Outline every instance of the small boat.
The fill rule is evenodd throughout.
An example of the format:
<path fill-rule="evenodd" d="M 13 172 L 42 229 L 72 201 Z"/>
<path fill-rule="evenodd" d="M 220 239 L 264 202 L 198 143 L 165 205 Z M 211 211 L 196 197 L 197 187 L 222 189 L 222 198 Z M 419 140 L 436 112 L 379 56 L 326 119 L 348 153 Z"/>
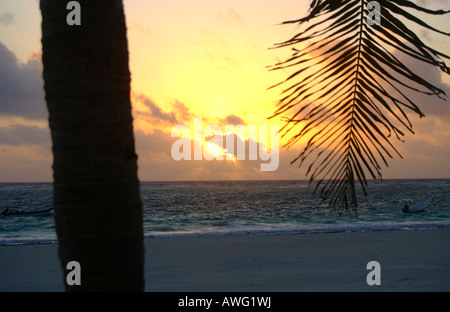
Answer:
<path fill-rule="evenodd" d="M 407 209 L 404 208 L 401 212 L 408 213 L 423 212 L 427 206 L 427 203 L 423 202 L 424 203 L 419 203 L 412 206 Z"/>
<path fill-rule="evenodd" d="M 46 207 L 44 208 L 36 209 L 32 210 L 16 209 L 12 209 L 8 208 L 4 209 L 0 214 L 0 215 L 4 216 L 17 215 L 44 215 L 50 213 L 53 208 L 54 207 Z"/>

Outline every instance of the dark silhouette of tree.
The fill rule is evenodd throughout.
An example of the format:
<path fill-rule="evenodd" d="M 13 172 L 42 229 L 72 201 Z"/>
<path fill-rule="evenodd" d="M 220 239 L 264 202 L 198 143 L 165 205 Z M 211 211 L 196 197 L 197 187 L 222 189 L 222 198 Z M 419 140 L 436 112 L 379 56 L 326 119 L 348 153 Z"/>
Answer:
<path fill-rule="evenodd" d="M 130 97 L 130 76 L 125 19 L 121 0 L 78 1 L 81 6 L 81 25 L 69 26 L 66 20 L 68 13 L 66 0 L 40 0 L 42 19 L 43 78 L 53 146 L 54 204 L 56 229 L 59 245 L 59 256 L 65 279 L 67 262 L 78 261 L 81 266 L 81 286 L 70 286 L 66 284 L 66 291 L 144 291 L 144 255 L 141 201 L 137 173 L 137 157 L 134 144 Z"/>
<path fill-rule="evenodd" d="M 381 164 L 388 165 L 387 160 L 395 154 L 400 156 L 392 141 L 393 137 L 400 140 L 404 135 L 404 129 L 413 133 L 412 125 L 408 117 L 410 112 L 424 116 L 409 94 L 413 92 L 436 96 L 445 99 L 445 92 L 422 78 L 398 58 L 399 54 L 437 67 L 444 73 L 450 73 L 443 59 L 450 57 L 426 45 L 407 25 L 405 21 L 446 36 L 450 34 L 436 29 L 409 12 L 413 11 L 442 16 L 450 11 L 430 10 L 405 0 L 379 0 L 381 24 L 373 24 L 372 12 L 367 6 L 368 0 L 312 0 L 310 6 L 310 12 L 303 18 L 282 24 L 298 24 L 301 30 L 289 40 L 279 43 L 274 47 L 292 47 L 293 53 L 291 57 L 271 67 L 271 70 L 294 69 L 293 73 L 275 87 L 290 82 L 289 86 L 283 89 L 278 108 L 272 117 L 280 116 L 287 122 L 281 130 L 283 136 L 290 134 L 287 146 L 291 146 L 304 139 L 307 147 L 291 162 L 299 162 L 301 166 L 308 160 L 307 173 L 310 177 L 310 182 L 317 181 L 314 193 L 319 189 L 321 198 L 340 211 L 351 208 L 356 211 L 358 205 L 355 185 L 357 179 L 366 195 L 367 173 L 374 179 L 381 178 Z"/>

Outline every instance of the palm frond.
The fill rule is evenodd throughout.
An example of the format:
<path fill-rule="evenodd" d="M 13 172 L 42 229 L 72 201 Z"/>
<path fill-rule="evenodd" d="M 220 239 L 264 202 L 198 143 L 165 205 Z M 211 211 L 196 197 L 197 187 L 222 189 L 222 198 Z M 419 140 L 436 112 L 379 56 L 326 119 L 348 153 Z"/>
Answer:
<path fill-rule="evenodd" d="M 311 182 L 317 181 L 315 192 L 320 189 L 320 196 L 340 211 L 351 208 L 356 211 L 358 204 L 355 188 L 356 179 L 360 184 L 365 195 L 368 175 L 374 179 L 381 179 L 382 165 L 388 166 L 388 160 L 396 155 L 402 157 L 393 144 L 392 139 L 402 140 L 405 130 L 414 134 L 408 113 L 413 113 L 423 117 L 423 113 L 410 97 L 411 91 L 445 99 L 445 92 L 422 78 L 400 60 L 398 54 L 439 67 L 442 72 L 449 74 L 449 69 L 443 59 L 450 59 L 448 55 L 435 50 L 425 44 L 404 22 L 413 23 L 432 31 L 448 36 L 449 34 L 434 28 L 409 12 L 413 10 L 435 15 L 446 15 L 449 11 L 426 9 L 406 0 L 378 0 L 381 7 L 381 25 L 368 25 L 368 0 L 312 0 L 308 15 L 300 19 L 286 22 L 282 24 L 298 24 L 302 31 L 286 41 L 275 45 L 275 48 L 291 47 L 293 52 L 290 58 L 271 66 L 271 70 L 294 69 L 293 73 L 273 88 L 290 83 L 282 91 L 278 107 L 272 117 L 281 116 L 286 123 L 282 130 L 283 136 L 291 135 L 285 146 L 295 145 L 302 139 L 306 139 L 304 150 L 291 163 L 298 162 L 302 165 L 308 160 L 307 174 Z"/>

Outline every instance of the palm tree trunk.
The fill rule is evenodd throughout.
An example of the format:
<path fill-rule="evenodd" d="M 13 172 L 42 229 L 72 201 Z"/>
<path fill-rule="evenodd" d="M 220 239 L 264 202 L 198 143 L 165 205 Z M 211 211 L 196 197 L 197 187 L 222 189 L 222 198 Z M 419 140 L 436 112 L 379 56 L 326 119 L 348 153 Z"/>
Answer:
<path fill-rule="evenodd" d="M 64 274 L 64 281 L 67 291 L 144 291 L 144 276 L 143 272 L 144 254 L 142 220 L 142 210 L 137 173 L 137 157 L 134 144 L 130 97 L 130 78 L 125 19 L 121 0 L 78 1 L 81 6 L 81 26 L 69 26 L 65 20 L 70 11 L 66 9 L 67 0 L 41 0 L 40 5 L 42 16 L 43 77 L 53 146 L 54 202 L 56 231 L 59 243 L 59 256 Z M 79 261 L 81 268 L 81 285 L 68 286 L 66 282 L 66 264 L 71 261 Z"/>

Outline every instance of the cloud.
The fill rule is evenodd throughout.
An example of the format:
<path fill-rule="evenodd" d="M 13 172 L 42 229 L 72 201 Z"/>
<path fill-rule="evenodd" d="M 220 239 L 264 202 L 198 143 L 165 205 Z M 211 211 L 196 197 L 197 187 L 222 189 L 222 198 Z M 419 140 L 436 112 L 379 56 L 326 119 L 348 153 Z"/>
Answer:
<path fill-rule="evenodd" d="M 439 119 L 448 119 L 450 116 L 450 86 L 443 81 L 441 71 L 438 67 L 419 61 L 396 51 L 394 54 L 406 67 L 411 69 L 414 73 L 433 85 L 445 92 L 446 96 L 442 96 L 444 99 L 439 98 L 436 96 L 425 95 L 411 90 L 405 89 L 405 94 L 419 107 L 426 117 L 431 117 Z M 424 87 L 419 87 L 419 89 L 424 90 Z"/>
<path fill-rule="evenodd" d="M 0 24 L 7 25 L 11 25 L 14 21 L 14 15 L 10 14 L 12 13 L 4 12 L 0 17 Z"/>
<path fill-rule="evenodd" d="M 133 104 L 133 112 L 136 122 L 142 121 L 148 125 L 157 126 L 174 127 L 172 126 L 191 123 L 197 115 L 183 102 L 177 99 L 176 98 L 169 106 L 170 113 L 163 109 L 145 94 L 132 93 L 131 97 Z M 203 121 L 208 121 L 209 118 L 203 117 Z"/>
<path fill-rule="evenodd" d="M 175 113 L 173 112 L 168 113 L 164 111 L 156 104 L 149 98 L 142 94 L 133 93 L 132 98 L 134 101 L 142 103 L 144 107 L 140 109 L 135 109 L 135 116 L 142 119 L 151 124 L 157 124 L 163 122 L 167 122 L 170 124 L 174 125 L 178 123 Z"/>
<path fill-rule="evenodd" d="M 51 167 L 52 159 L 50 129 L 33 126 L 17 124 L 0 127 L 0 181 L 5 182 L 25 182 L 29 181 L 42 182 L 52 181 L 52 172 Z"/>
<path fill-rule="evenodd" d="M 155 129 L 151 132 L 147 133 L 147 134 L 140 130 L 135 130 L 134 134 L 136 143 L 136 149 L 141 153 L 150 153 L 148 152 L 159 154 L 165 154 L 170 155 L 170 151 L 172 145 L 170 133 L 166 133 L 159 129 Z"/>
<path fill-rule="evenodd" d="M 273 171 L 261 171 L 261 164 L 267 162 L 260 159 L 254 160 L 250 160 L 250 156 L 251 152 L 249 146 L 250 141 L 246 139 L 245 146 L 245 160 L 206 160 L 204 156 L 202 160 L 181 160 L 177 161 L 172 158 L 171 151 L 172 145 L 181 138 L 172 138 L 170 134 L 159 130 L 146 134 L 141 131 L 135 132 L 136 144 L 139 155 L 139 176 L 142 181 L 158 181 L 215 180 L 246 180 L 269 179 L 305 179 L 304 169 L 299 169 L 294 165 L 290 165 L 290 161 L 299 153 L 294 149 L 280 149 L 280 158 L 278 170 Z M 218 140 L 229 140 L 231 135 L 230 134 L 225 137 L 217 136 Z M 192 154 L 195 146 L 199 146 L 197 141 L 191 141 Z M 234 135 L 235 144 L 241 140 L 238 136 Z"/>
<path fill-rule="evenodd" d="M 392 142 L 403 157 L 403 160 L 396 156 L 392 160 L 388 160 L 389 164 L 389 168 L 383 168 L 382 173 L 384 178 L 436 178 L 447 177 L 450 173 L 450 147 L 446 142 L 450 142 L 450 127 L 447 122 L 450 117 L 450 86 L 443 82 L 442 74 L 439 68 L 417 60 L 396 51 L 394 54 L 404 65 L 426 81 L 443 90 L 447 96 L 444 100 L 437 97 L 423 94 L 404 88 L 402 90 L 406 96 L 412 100 L 420 109 L 424 114 L 426 118 L 421 118 L 415 113 L 405 108 L 405 110 L 413 126 L 414 134 L 404 130 L 405 135 L 404 139 L 405 143 L 400 142 L 393 139 Z M 418 88 L 424 91 L 424 86 Z M 416 87 L 413 83 L 407 83 Z"/>
<path fill-rule="evenodd" d="M 397 126 L 406 136 L 402 138 L 405 142 L 398 141 L 393 134 L 390 140 L 403 157 L 402 160 L 395 152 L 391 153 L 395 159 L 387 159 L 389 167 L 383 166 L 383 162 L 379 161 L 382 167 L 381 171 L 384 178 L 421 178 L 448 177 L 450 172 L 450 144 L 450 127 L 448 123 L 450 116 L 450 85 L 443 82 L 443 75 L 439 68 L 430 65 L 408 56 L 399 51 L 394 51 L 394 56 L 402 62 L 406 67 L 425 80 L 441 89 L 447 94 L 446 101 L 434 96 L 425 95 L 401 86 L 398 87 L 408 98 L 416 104 L 425 115 L 425 118 L 421 118 L 414 112 L 402 106 L 412 124 L 415 134 L 411 133 L 402 125 L 386 110 L 381 109 L 388 117 L 391 122 Z M 394 96 L 407 103 L 409 103 L 385 82 L 374 75 L 388 92 L 392 90 Z M 425 88 L 403 78 L 400 79 L 410 86 L 424 91 Z M 396 108 L 394 103 L 387 101 L 398 116 L 403 117 Z M 307 142 L 306 138 L 298 142 L 295 146 L 299 148 L 302 143 Z M 285 161 L 280 156 L 280 166 Z M 381 132 L 386 130 L 380 127 Z M 387 149 L 389 144 L 384 144 Z"/>
<path fill-rule="evenodd" d="M 151 28 L 140 23 L 135 21 L 130 21 L 128 24 L 129 26 L 141 34 L 150 38 L 155 37 L 156 37 L 156 35 L 154 31 Z"/>
<path fill-rule="evenodd" d="M 41 56 L 40 52 L 34 52 L 28 59 L 26 63 L 20 63 L 14 53 L 9 50 L 4 44 L 0 42 L 0 114 L 7 116 L 18 116 L 34 120 L 42 120 L 47 119 L 48 113 L 45 105 L 42 74 L 42 69 Z"/>
<path fill-rule="evenodd" d="M 209 31 L 206 30 L 201 33 L 201 39 L 193 42 L 193 44 L 197 47 L 201 62 L 198 66 L 198 70 L 202 72 L 212 72 L 212 69 L 222 72 L 226 72 L 232 70 L 238 70 L 243 66 L 236 53 L 227 41 L 220 36 Z"/>
<path fill-rule="evenodd" d="M 222 124 L 231 125 L 246 125 L 246 123 L 239 117 L 235 115 L 229 115 L 223 119 L 220 119 L 220 123 Z"/>
<path fill-rule="evenodd" d="M 222 13 L 218 14 L 217 18 L 221 21 L 228 24 L 244 25 L 246 24 L 244 20 L 239 13 L 235 10 L 231 8 L 225 13 L 223 15 Z"/>
<path fill-rule="evenodd" d="M 5 182 L 47 182 L 52 181 L 52 172 L 51 168 L 52 158 L 51 151 L 36 145 L 30 146 L 0 146 L 0 181 Z"/>
<path fill-rule="evenodd" d="M 195 116 L 194 115 L 190 110 L 190 108 L 186 106 L 186 104 L 178 100 L 175 100 L 175 102 L 173 104 L 174 109 L 181 123 L 182 122 L 189 122 L 193 120 Z"/>
<path fill-rule="evenodd" d="M 167 113 L 165 112 L 158 106 L 152 101 L 147 98 L 144 100 L 144 104 L 149 108 L 150 108 L 151 114 L 155 118 L 168 121 L 172 124 L 176 124 L 177 122 L 176 116 L 175 116 L 174 112 Z"/>
<path fill-rule="evenodd" d="M 50 132 L 49 128 L 42 128 L 35 126 L 30 126 L 18 124 L 14 125 L 11 125 L 7 127 L 0 127 L 0 145 L 18 146 L 25 145 L 38 145 L 50 149 Z"/>

